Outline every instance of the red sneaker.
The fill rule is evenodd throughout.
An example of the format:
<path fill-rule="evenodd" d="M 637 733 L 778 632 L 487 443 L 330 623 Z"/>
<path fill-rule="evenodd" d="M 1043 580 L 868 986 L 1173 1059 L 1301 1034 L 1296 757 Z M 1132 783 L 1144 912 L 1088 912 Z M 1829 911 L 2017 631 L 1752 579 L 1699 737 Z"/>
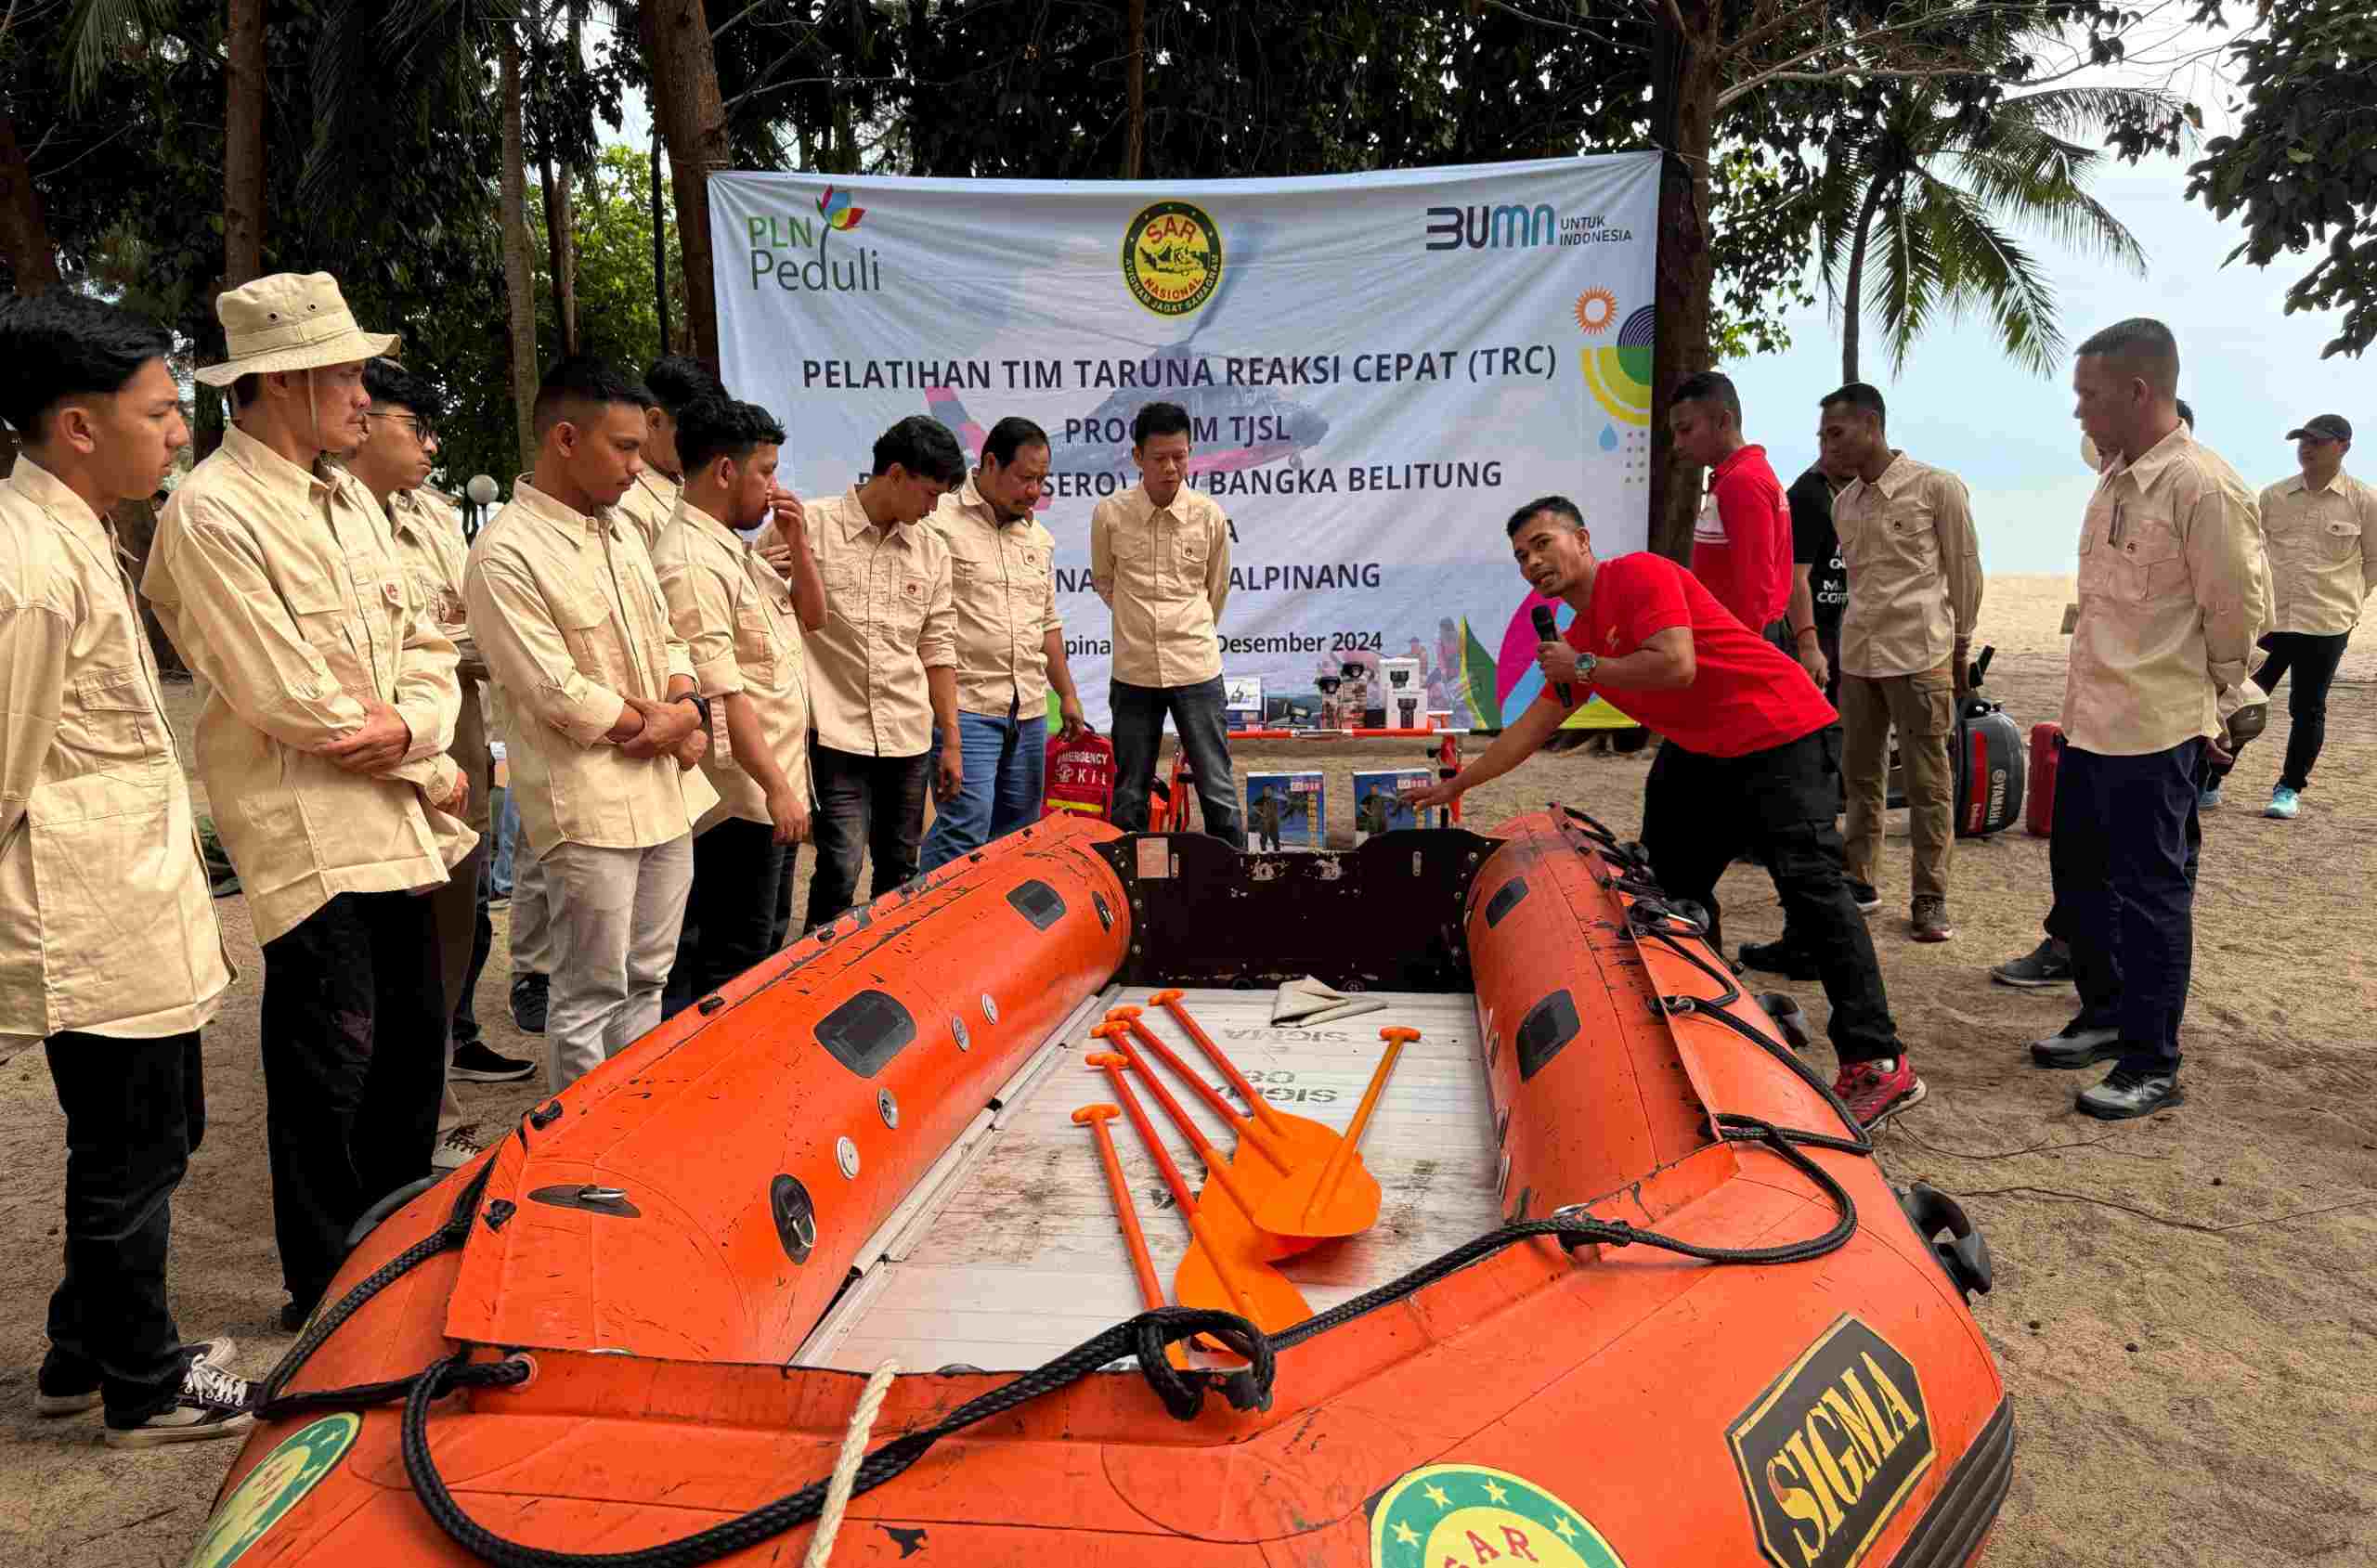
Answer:
<path fill-rule="evenodd" d="M 1926 1084 L 1913 1070 L 1910 1058 L 1902 1052 L 1893 1069 L 1886 1072 L 1871 1061 L 1844 1064 L 1835 1084 L 1835 1090 L 1861 1128 L 1869 1132 L 1897 1114 L 1921 1102 L 1929 1093 Z"/>

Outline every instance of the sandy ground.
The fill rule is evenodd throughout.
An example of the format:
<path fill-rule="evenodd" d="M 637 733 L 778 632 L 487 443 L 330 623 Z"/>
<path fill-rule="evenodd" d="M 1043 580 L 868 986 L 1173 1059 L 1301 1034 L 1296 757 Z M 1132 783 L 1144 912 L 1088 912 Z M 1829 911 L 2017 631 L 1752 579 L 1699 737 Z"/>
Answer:
<path fill-rule="evenodd" d="M 1960 848 L 1953 876 L 1956 940 L 1924 948 L 1905 937 L 1903 840 L 1890 847 L 1886 907 L 1872 918 L 1899 1022 L 1933 1095 L 1879 1139 L 1889 1172 L 1958 1193 L 1985 1229 L 1997 1263 L 1997 1290 L 1979 1309 L 2016 1397 L 2020 1433 L 2016 1481 L 1989 1560 L 1994 1564 L 2341 1564 L 2377 1562 L 2377 1464 L 2365 1434 L 2377 1420 L 2377 1115 L 2376 984 L 2362 913 L 2376 869 L 2376 639 L 2362 640 L 2332 698 L 2329 745 L 2303 818 L 2290 824 L 2259 818 L 2287 731 L 2282 714 L 2240 768 L 2227 809 L 2207 818 L 2188 1047 L 2189 1106 L 2142 1123 L 2099 1125 L 2072 1112 L 2075 1075 L 2034 1071 L 2020 1045 L 2065 1020 L 2071 993 L 2020 993 L 1987 983 L 1986 966 L 2033 944 L 2046 901 L 2046 843 L 2016 834 Z M 60 1120 L 38 1051 L 0 1066 L 0 1106 L 13 1154 L 0 1172 L 0 1562 L 111 1568 L 182 1562 L 232 1454 L 219 1444 L 129 1456 L 97 1446 L 94 1418 L 43 1423 L 30 1414 L 45 1296 L 55 1277 L 63 1162 Z M 282 1299 L 269 1226 L 257 1032 L 260 965 L 243 901 L 218 903 L 243 978 L 206 1038 L 211 1125 L 175 1208 L 173 1291 L 185 1333 L 238 1335 L 243 1369 L 261 1374 L 289 1342 L 271 1324 Z M 2001 651 L 1988 688 L 2023 724 L 2056 714 L 2061 693 L 2063 578 L 1994 579 L 1981 630 Z M 1470 801 L 1473 823 L 1487 824 L 1556 798 L 1584 806 L 1627 833 L 1639 825 L 1643 758 L 1576 755 L 1538 760 Z M 1722 888 L 1732 940 L 1765 940 L 1780 927 L 1770 886 L 1738 867 Z M 499 1050 L 538 1056 L 540 1043 L 511 1027 L 500 912 L 496 953 L 482 981 L 478 1013 Z M 1331 762 L 1332 803 L 1345 802 L 1355 754 L 1302 747 L 1248 748 L 1244 768 Z M 534 1086 L 462 1086 L 466 1109 L 500 1128 L 539 1098 Z M 1405 762 L 1408 742 L 1360 757 L 1366 767 Z M 1821 993 L 1797 988 L 1821 1021 Z"/>

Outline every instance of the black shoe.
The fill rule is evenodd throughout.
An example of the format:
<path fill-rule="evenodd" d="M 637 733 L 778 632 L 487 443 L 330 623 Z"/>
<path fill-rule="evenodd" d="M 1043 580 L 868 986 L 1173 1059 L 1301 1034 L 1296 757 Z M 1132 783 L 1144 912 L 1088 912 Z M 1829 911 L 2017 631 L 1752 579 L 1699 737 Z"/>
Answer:
<path fill-rule="evenodd" d="M 1870 913 L 1879 909 L 1881 901 L 1877 889 L 1870 884 L 1851 879 L 1846 883 L 1857 909 L 1862 913 Z"/>
<path fill-rule="evenodd" d="M 2022 989 L 2043 989 L 2074 984 L 2074 974 L 2068 948 L 2053 938 L 2046 938 L 2030 953 L 1996 965 L 1990 972 L 1991 978 L 1997 983 Z"/>
<path fill-rule="evenodd" d="M 542 1034 L 546 1031 L 549 1004 L 549 981 L 546 976 L 536 974 L 526 974 L 513 978 L 510 993 L 510 1005 L 516 1026 L 526 1033 Z"/>
<path fill-rule="evenodd" d="M 1749 969 L 1778 974 L 1794 980 L 1813 981 L 1822 978 L 1814 961 L 1782 939 L 1771 943 L 1745 943 L 1739 950 L 1740 962 Z"/>
<path fill-rule="evenodd" d="M 2044 1068 L 2066 1069 L 2084 1069 L 2099 1062 L 2119 1059 L 2124 1052 L 2118 1028 L 2086 1029 L 2079 1027 L 2076 1020 L 2057 1034 L 2033 1042 L 2030 1047 L 2034 1065 Z"/>
<path fill-rule="evenodd" d="M 508 1057 L 496 1052 L 482 1042 L 457 1043 L 449 1074 L 456 1081 L 494 1082 L 510 1082 L 528 1077 L 536 1069 L 536 1064 L 527 1059 Z"/>
<path fill-rule="evenodd" d="M 2183 1104 L 2186 1098 L 2174 1072 L 2141 1072 L 2117 1067 L 2102 1083 L 2078 1094 L 2075 1108 L 2084 1113 L 2102 1120 L 2120 1120 L 2145 1116 Z"/>

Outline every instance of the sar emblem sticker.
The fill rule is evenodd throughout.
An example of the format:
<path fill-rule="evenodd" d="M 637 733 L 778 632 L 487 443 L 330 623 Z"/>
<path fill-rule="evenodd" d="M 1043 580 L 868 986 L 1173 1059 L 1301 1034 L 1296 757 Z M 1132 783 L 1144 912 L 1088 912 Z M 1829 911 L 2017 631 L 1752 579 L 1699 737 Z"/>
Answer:
<path fill-rule="evenodd" d="M 1475 1465 L 1439 1464 L 1410 1471 L 1379 1495 L 1370 1511 L 1370 1562 L 1373 1568 L 1474 1568 L 1487 1563 L 1532 1563 L 1543 1568 L 1625 1568 L 1624 1562 L 1583 1515 L 1544 1489 L 1513 1474 Z"/>
<path fill-rule="evenodd" d="M 1123 275 L 1135 299 L 1149 311 L 1163 317 L 1186 317 L 1202 307 L 1214 295 L 1223 271 L 1224 251 L 1221 229 L 1204 210 L 1188 201 L 1167 201 L 1148 206 L 1132 218 L 1122 240 L 1121 261 Z"/>
<path fill-rule="evenodd" d="M 217 1510 L 189 1560 L 188 1568 L 229 1568 L 325 1476 L 351 1445 L 362 1422 L 352 1413 L 338 1413 L 304 1427 L 279 1445 L 245 1478 Z"/>

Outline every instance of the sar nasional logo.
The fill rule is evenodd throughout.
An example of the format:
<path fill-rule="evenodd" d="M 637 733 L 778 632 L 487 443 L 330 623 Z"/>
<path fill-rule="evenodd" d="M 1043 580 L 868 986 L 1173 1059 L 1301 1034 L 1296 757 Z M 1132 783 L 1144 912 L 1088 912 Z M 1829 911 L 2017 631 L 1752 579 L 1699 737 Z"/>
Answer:
<path fill-rule="evenodd" d="M 1187 201 L 1166 201 L 1147 207 L 1131 219 L 1122 240 L 1122 274 L 1135 299 L 1150 312 L 1165 317 L 1184 317 L 1202 307 L 1217 291 L 1224 263 L 1222 232 L 1204 210 Z"/>
<path fill-rule="evenodd" d="M 748 217 L 750 286 L 757 291 L 767 279 L 785 292 L 879 292 L 882 288 L 880 253 L 856 242 L 837 251 L 829 244 L 834 236 L 856 230 L 868 210 L 854 204 L 851 191 L 828 185 L 814 202 L 814 218 L 807 213 L 760 214 Z"/>
<path fill-rule="evenodd" d="M 1374 1499 L 1370 1514 L 1371 1568 L 1480 1568 L 1488 1562 L 1531 1563 L 1542 1568 L 1626 1568 L 1622 1559 L 1584 1515 L 1542 1487 L 1509 1472 L 1474 1465 L 1454 1463 L 1427 1466 L 1406 1474 Z"/>

